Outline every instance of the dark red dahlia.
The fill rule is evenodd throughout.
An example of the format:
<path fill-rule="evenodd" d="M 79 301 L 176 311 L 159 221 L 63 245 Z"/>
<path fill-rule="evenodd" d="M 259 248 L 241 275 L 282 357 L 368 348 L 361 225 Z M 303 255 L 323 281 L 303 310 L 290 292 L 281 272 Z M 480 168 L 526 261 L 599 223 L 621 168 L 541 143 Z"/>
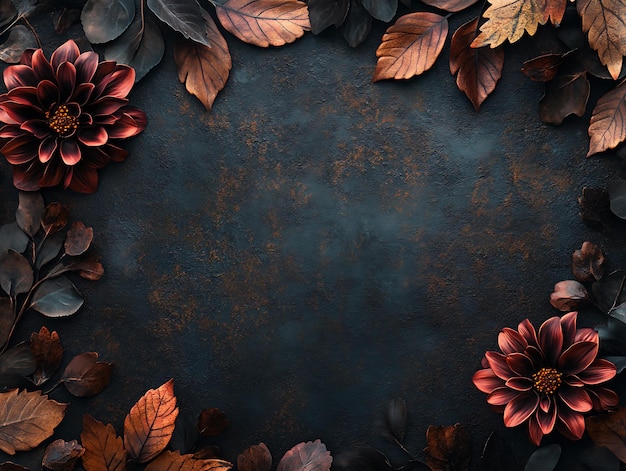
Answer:
<path fill-rule="evenodd" d="M 135 73 L 132 68 L 112 61 L 99 62 L 96 52 L 81 52 L 75 42 L 70 40 L 54 51 L 48 62 L 41 49 L 25 51 L 19 64 L 7 67 L 3 76 L 8 92 L 0 96 L 0 121 L 6 124 L 0 130 L 0 151 L 13 167 L 14 184 L 18 189 L 32 191 L 61 184 L 65 187 L 79 192 L 90 193 L 96 190 L 98 182 L 97 170 L 112 161 L 123 161 L 128 153 L 116 144 L 121 140 L 138 134 L 145 128 L 147 120 L 144 112 L 128 105 L 127 96 L 134 83 Z"/>
<path fill-rule="evenodd" d="M 577 312 L 571 312 L 560 318 L 556 316 L 544 322 L 537 333 L 528 319 L 520 323 L 517 330 L 506 328 L 499 333 L 498 342 L 501 352 L 487 351 L 483 360 L 484 368 L 474 374 L 473 381 L 478 389 L 488 394 L 487 402 L 504 412 L 504 425 L 512 428 L 527 421 L 530 440 L 538 446 L 543 436 L 552 432 L 554 428 L 567 437 L 574 440 L 582 438 L 585 428 L 584 413 L 594 410 L 607 410 L 618 406 L 618 398 L 614 391 L 597 385 L 612 379 L 616 374 L 616 366 L 608 360 L 596 358 L 599 345 L 598 333 L 587 328 L 576 329 Z"/>

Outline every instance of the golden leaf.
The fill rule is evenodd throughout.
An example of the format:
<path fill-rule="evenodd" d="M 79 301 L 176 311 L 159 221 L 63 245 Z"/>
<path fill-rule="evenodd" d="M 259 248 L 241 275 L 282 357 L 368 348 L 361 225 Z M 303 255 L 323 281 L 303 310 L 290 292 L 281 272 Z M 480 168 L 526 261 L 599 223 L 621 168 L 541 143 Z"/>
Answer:
<path fill-rule="evenodd" d="M 176 399 L 173 388 L 173 380 L 171 379 L 157 389 L 148 390 L 131 409 L 124 422 L 124 446 L 129 455 L 138 463 L 145 463 L 160 454 L 170 441 L 175 425 L 175 421 L 178 414 L 178 407 L 176 407 Z"/>
<path fill-rule="evenodd" d="M 193 455 L 189 454 L 182 455 L 177 451 L 174 452 L 166 451 L 161 454 L 153 461 L 146 466 L 145 471 L 227 471 L 232 468 L 232 464 L 226 461 L 218 459 L 194 459 Z"/>
<path fill-rule="evenodd" d="M 587 156 L 588 156 L 614 148 L 626 139 L 626 82 L 622 82 L 616 87 L 601 97 L 598 101 L 592 113 L 588 133 L 590 137 L 590 146 Z"/>
<path fill-rule="evenodd" d="M 85 451 L 82 460 L 83 466 L 86 471 L 125 471 L 127 468 L 127 457 L 122 439 L 118 437 L 112 425 L 108 423 L 106 426 L 86 413 L 83 418 L 83 430 L 81 434 L 81 441 Z"/>
<path fill-rule="evenodd" d="M 218 19 L 224 28 L 244 42 L 262 47 L 279 46 L 293 42 L 310 29 L 308 9 L 306 3 L 296 0 L 227 0 L 222 4 L 215 4 Z"/>
<path fill-rule="evenodd" d="M 65 414 L 67 404 L 62 404 L 50 399 L 39 391 L 28 392 L 16 389 L 0 394 L 0 450 L 12 455 L 17 451 L 25 451 L 30 450 L 52 435 L 56 426 L 61 422 Z"/>
<path fill-rule="evenodd" d="M 578 0 L 576 3 L 578 12 L 582 19 L 582 30 L 587 33 L 590 46 L 597 51 L 601 62 L 606 65 L 613 80 L 618 79 L 622 68 L 622 61 L 626 53 L 626 3 L 622 0 Z"/>
<path fill-rule="evenodd" d="M 445 17 L 433 13 L 423 12 L 416 12 L 399 17 L 396 23 L 387 29 L 376 52 L 378 59 L 373 79 L 374 82 L 385 79 L 407 79 L 420 74 L 431 68 L 442 50 L 448 31 L 448 22 Z"/>

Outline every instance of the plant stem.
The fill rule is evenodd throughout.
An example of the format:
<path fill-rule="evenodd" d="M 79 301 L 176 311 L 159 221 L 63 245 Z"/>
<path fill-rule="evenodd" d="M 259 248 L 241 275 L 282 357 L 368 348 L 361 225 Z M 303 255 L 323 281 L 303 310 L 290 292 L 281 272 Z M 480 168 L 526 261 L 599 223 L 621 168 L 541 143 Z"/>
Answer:
<path fill-rule="evenodd" d="M 26 25 L 31 31 L 37 43 L 38 47 L 38 48 L 42 49 L 42 44 L 38 35 L 36 31 L 26 17 L 24 17 L 23 20 Z"/>
<path fill-rule="evenodd" d="M 607 315 L 610 315 L 612 311 L 613 311 L 617 308 L 617 304 L 624 288 L 624 285 L 626 281 L 626 276 L 623 276 L 622 278 L 617 292 L 612 305 L 610 309 L 607 311 Z"/>

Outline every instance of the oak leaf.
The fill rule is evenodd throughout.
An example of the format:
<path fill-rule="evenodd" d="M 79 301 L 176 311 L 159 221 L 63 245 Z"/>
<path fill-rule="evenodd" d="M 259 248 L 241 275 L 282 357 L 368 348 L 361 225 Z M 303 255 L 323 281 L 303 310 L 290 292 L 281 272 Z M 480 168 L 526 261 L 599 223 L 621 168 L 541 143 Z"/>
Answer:
<path fill-rule="evenodd" d="M 477 111 L 489 94 L 493 92 L 501 75 L 504 63 L 504 52 L 502 48 L 473 48 L 469 46 L 477 35 L 478 17 L 459 27 L 452 37 L 450 56 L 450 70 L 453 75 L 457 75 L 456 82 L 459 89 L 465 93 L 474 106 Z"/>
<path fill-rule="evenodd" d="M 578 12 L 582 20 L 583 31 L 587 33 L 590 46 L 597 51 L 602 64 L 606 65 L 613 79 L 617 81 L 622 68 L 623 58 L 626 54 L 626 16 L 624 12 L 626 8 L 626 0 L 578 0 L 576 4 Z"/>
<path fill-rule="evenodd" d="M 171 379 L 158 388 L 148 390 L 131 409 L 124 422 L 124 446 L 129 455 L 138 463 L 145 463 L 160 454 L 170 441 L 175 425 L 175 421 L 179 411 L 177 406 L 173 388 L 173 380 Z"/>
<path fill-rule="evenodd" d="M 44 325 L 38 333 L 32 333 L 30 339 L 30 349 L 37 362 L 37 368 L 33 376 L 33 383 L 38 386 L 44 383 L 52 377 L 61 364 L 63 355 L 63 350 L 58 333 L 56 331 L 50 332 Z"/>
<path fill-rule="evenodd" d="M 270 452 L 266 445 L 262 442 L 257 445 L 252 445 L 237 457 L 237 467 L 238 471 L 270 471 L 272 466 L 272 457 Z"/>
<path fill-rule="evenodd" d="M 83 430 L 81 434 L 81 441 L 85 451 L 82 460 L 83 466 L 86 471 L 125 471 L 127 468 L 127 457 L 122 438 L 118 437 L 112 425 L 108 423 L 106 426 L 86 413 L 83 417 Z"/>
<path fill-rule="evenodd" d="M 232 464 L 226 461 L 218 459 L 196 459 L 190 454 L 181 455 L 178 451 L 173 452 L 169 451 L 165 451 L 145 467 L 145 471 L 227 471 L 232 468 Z"/>
<path fill-rule="evenodd" d="M 548 17 L 546 10 L 546 0 L 489 0 L 490 5 L 482 16 L 488 20 L 480 27 L 481 32 L 472 43 L 472 47 L 481 47 L 486 46 L 495 47 L 503 43 L 507 40 L 511 43 L 518 41 L 523 35 L 525 31 L 531 36 L 535 34 L 538 26 L 547 23 Z"/>
<path fill-rule="evenodd" d="M 177 37 L 175 43 L 174 56 L 178 71 L 178 78 L 181 83 L 185 83 L 187 91 L 195 96 L 200 100 L 207 110 L 210 110 L 217 95 L 224 87 L 227 81 L 232 64 L 227 44 L 213 20 L 207 13 L 203 13 L 207 27 L 207 34 L 211 42 L 210 47 Z"/>
<path fill-rule="evenodd" d="M 219 20 L 224 28 L 244 42 L 262 47 L 279 46 L 293 42 L 310 29 L 309 15 L 306 4 L 298 0 L 226 0 L 225 2 L 216 4 L 216 12 Z"/>
<path fill-rule="evenodd" d="M 407 79 L 420 74 L 432 67 L 440 53 L 444 45 L 448 30 L 448 20 L 443 16 L 426 12 L 418 12 L 405 15 L 399 18 L 396 23 L 388 28 L 383 36 L 382 41 L 376 52 L 378 59 L 373 78 L 374 82 L 386 79 Z"/>
<path fill-rule="evenodd" d="M 585 422 L 587 432 L 596 446 L 607 448 L 624 463 L 626 463 L 626 407 L 619 407 L 616 411 L 601 415 L 586 417 Z"/>
<path fill-rule="evenodd" d="M 458 423 L 453 426 L 429 426 L 426 433 L 428 446 L 424 449 L 427 463 L 433 471 L 467 470 L 471 455 L 471 440 L 468 430 L 461 424 Z"/>
<path fill-rule="evenodd" d="M 29 451 L 54 434 L 54 428 L 63 420 L 67 405 L 49 399 L 39 391 L 28 392 L 15 389 L 0 394 L 0 450 L 12 455 L 17 451 Z"/>
<path fill-rule="evenodd" d="M 99 393 L 109 384 L 113 366 L 111 363 L 98 361 L 98 354 L 95 352 L 85 352 L 74 357 L 67 366 L 64 371 L 61 380 L 65 385 L 66 389 L 73 395 L 79 397 L 85 397 L 95 395 Z"/>
<path fill-rule="evenodd" d="M 592 112 L 588 133 L 590 137 L 590 144 L 587 157 L 614 148 L 626 139 L 626 81 L 622 81 L 619 85 L 602 96 L 597 102 L 595 107 Z"/>
<path fill-rule="evenodd" d="M 276 471 L 329 471 L 332 461 L 332 457 L 324 444 L 319 439 L 312 442 L 303 442 L 296 445 L 286 452 L 278 464 Z"/>

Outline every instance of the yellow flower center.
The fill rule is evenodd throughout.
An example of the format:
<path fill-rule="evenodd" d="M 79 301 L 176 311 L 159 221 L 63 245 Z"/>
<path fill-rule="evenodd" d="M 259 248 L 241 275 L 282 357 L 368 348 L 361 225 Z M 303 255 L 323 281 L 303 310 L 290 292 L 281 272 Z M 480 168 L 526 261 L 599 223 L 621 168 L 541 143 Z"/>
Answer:
<path fill-rule="evenodd" d="M 67 106 L 65 105 L 61 105 L 50 115 L 49 111 L 45 114 L 48 126 L 60 136 L 69 136 L 78 128 L 78 117 L 71 115 Z"/>
<path fill-rule="evenodd" d="M 534 382 L 534 387 L 538 392 L 548 394 L 554 394 L 560 386 L 562 382 L 561 378 L 563 374 L 552 368 L 542 368 L 531 376 Z"/>

